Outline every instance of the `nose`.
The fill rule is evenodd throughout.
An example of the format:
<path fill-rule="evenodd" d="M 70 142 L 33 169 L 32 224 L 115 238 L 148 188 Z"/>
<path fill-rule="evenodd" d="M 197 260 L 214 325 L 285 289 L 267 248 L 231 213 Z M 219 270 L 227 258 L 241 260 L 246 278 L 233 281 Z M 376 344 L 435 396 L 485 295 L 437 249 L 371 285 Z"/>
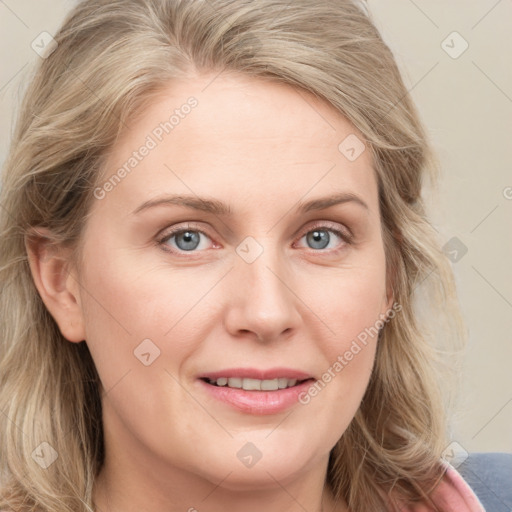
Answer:
<path fill-rule="evenodd" d="M 283 259 L 271 253 L 269 249 L 265 249 L 261 255 L 254 261 L 250 263 L 237 256 L 234 268 L 230 275 L 228 310 L 225 316 L 225 327 L 230 334 L 236 337 L 247 337 L 252 336 L 262 342 L 270 342 L 284 337 L 288 337 L 296 330 L 302 318 L 299 309 L 301 301 L 294 292 L 294 285 L 290 268 Z"/>

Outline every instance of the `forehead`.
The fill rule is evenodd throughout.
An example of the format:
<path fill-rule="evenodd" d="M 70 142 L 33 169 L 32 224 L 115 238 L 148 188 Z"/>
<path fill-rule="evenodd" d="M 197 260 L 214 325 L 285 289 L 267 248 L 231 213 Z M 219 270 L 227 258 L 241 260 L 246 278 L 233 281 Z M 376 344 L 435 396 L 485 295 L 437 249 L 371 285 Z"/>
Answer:
<path fill-rule="evenodd" d="M 166 192 L 196 193 L 200 195 L 221 195 L 235 202 L 253 198 L 259 193 L 270 202 L 287 197 L 297 200 L 306 194 L 349 190 L 366 196 L 369 202 L 376 199 L 376 184 L 370 154 L 363 142 L 363 136 L 349 121 L 326 102 L 303 90 L 272 81 L 235 74 L 195 76 L 173 82 L 155 98 L 138 117 L 131 122 L 109 156 L 102 179 L 107 180 L 121 169 L 125 170 L 108 193 L 111 200 L 135 203 Z"/>

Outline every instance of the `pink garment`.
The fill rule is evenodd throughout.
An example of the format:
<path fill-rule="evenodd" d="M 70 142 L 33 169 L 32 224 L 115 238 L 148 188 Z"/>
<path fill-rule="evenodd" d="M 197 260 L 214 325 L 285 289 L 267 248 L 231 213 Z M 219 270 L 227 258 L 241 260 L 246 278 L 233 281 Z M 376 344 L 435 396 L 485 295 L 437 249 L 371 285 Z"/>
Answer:
<path fill-rule="evenodd" d="M 441 461 L 446 468 L 446 472 L 443 479 L 432 494 L 431 498 L 441 512 L 486 512 L 480 501 L 474 492 L 456 469 L 443 459 Z M 432 508 L 426 505 L 416 505 L 406 509 L 402 512 L 432 512 Z"/>

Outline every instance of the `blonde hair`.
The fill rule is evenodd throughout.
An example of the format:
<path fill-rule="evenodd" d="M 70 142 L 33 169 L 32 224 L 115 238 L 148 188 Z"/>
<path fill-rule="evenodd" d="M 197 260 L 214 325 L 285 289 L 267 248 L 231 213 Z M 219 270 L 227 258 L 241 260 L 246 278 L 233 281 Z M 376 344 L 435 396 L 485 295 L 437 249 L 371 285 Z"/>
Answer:
<path fill-rule="evenodd" d="M 343 497 L 353 512 L 394 510 L 410 500 L 425 503 L 444 473 L 439 457 L 447 444 L 447 411 L 451 404 L 438 383 L 448 383 L 456 371 L 442 362 L 462 347 L 464 335 L 450 263 L 441 250 L 437 234 L 426 217 L 422 188 L 425 177 L 434 183 L 439 167 L 389 47 L 384 43 L 363 3 L 347 0 L 207 0 L 89 0 L 76 5 L 55 37 L 58 46 L 48 58 L 42 59 L 25 94 L 2 179 L 1 199 L 0 301 L 0 442 L 2 483 L 0 508 L 10 507 L 18 511 L 76 512 L 93 510 L 92 489 L 104 456 L 99 378 L 86 343 L 69 343 L 62 335 L 37 292 L 29 269 L 25 244 L 32 226 L 48 227 L 54 234 L 53 243 L 72 247 L 79 261 L 81 236 L 107 153 L 124 129 L 169 82 L 189 76 L 191 71 L 210 72 L 230 71 L 281 82 L 308 91 L 332 105 L 364 135 L 377 175 L 388 276 L 393 282 L 394 300 L 403 307 L 399 315 L 385 325 L 379 336 L 374 370 L 357 414 L 330 454 L 327 480 L 335 495 Z M 60 455 L 51 466 L 44 470 L 32 459 L 32 452 L 45 441 Z M 431 324 L 442 325 L 446 339 L 437 339 Z M 419 298 L 422 311 L 428 311 L 428 322 L 419 318 Z"/>

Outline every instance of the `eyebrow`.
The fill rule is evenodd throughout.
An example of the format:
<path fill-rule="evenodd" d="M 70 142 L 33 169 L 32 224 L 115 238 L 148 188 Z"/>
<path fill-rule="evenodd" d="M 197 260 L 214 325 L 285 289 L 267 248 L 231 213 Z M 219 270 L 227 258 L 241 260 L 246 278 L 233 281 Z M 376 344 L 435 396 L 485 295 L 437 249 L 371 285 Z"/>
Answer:
<path fill-rule="evenodd" d="M 135 215 L 154 207 L 169 205 L 175 205 L 205 212 L 221 216 L 232 216 L 233 212 L 229 205 L 218 200 L 189 195 L 168 195 L 163 197 L 151 199 L 143 203 L 131 213 Z M 369 211 L 369 208 L 362 198 L 353 193 L 346 192 L 335 194 L 328 196 L 311 200 L 307 202 L 300 202 L 295 209 L 296 213 L 306 213 L 312 211 L 323 210 L 338 204 L 349 203 L 354 203 L 359 205 Z"/>

